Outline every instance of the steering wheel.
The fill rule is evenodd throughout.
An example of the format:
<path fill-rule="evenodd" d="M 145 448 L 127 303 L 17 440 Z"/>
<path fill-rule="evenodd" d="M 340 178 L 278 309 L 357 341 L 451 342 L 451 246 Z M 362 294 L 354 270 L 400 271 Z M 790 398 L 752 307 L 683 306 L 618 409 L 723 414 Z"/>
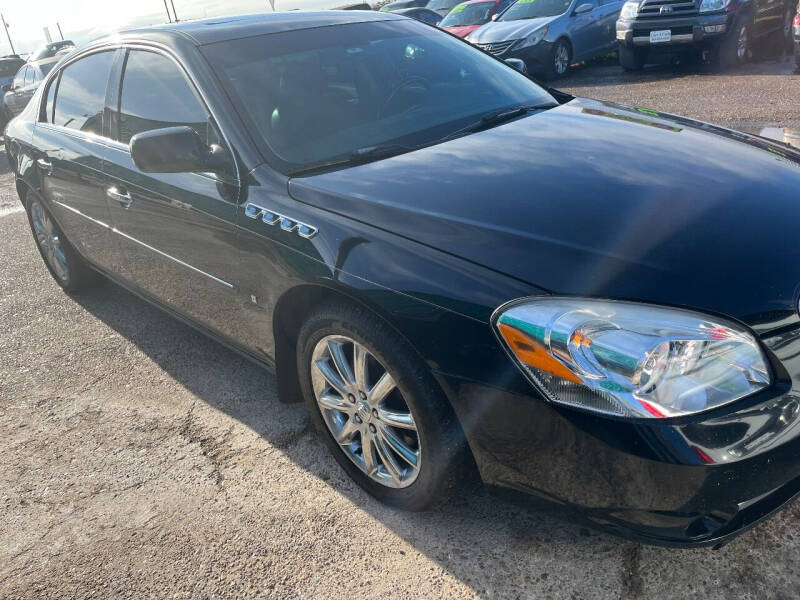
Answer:
<path fill-rule="evenodd" d="M 426 95 L 429 90 L 429 86 L 427 80 L 419 76 L 413 76 L 406 79 L 396 86 L 391 92 L 381 106 L 378 112 L 378 118 L 382 118 L 388 111 L 387 110 L 395 99 L 400 91 L 411 86 L 416 86 L 424 89 Z M 414 108 L 417 105 L 413 105 L 406 108 L 397 114 L 402 114 Z"/>

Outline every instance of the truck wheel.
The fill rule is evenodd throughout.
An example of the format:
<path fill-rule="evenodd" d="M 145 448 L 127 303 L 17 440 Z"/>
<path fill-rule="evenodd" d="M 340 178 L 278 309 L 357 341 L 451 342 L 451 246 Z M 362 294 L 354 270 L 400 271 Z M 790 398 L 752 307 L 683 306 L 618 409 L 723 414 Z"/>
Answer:
<path fill-rule="evenodd" d="M 750 29 L 748 23 L 738 23 L 717 49 L 715 55 L 715 62 L 722 70 L 743 64 L 747 59 L 749 51 L 750 39 Z"/>
<path fill-rule="evenodd" d="M 620 65 L 627 71 L 640 71 L 646 63 L 647 55 L 646 49 L 640 48 L 631 48 L 620 45 L 618 50 Z"/>

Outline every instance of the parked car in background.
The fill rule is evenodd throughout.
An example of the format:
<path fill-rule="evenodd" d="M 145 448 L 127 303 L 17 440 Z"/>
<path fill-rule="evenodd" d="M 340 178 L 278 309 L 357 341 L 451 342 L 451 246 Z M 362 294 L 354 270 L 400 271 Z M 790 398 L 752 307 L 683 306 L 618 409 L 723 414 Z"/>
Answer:
<path fill-rule="evenodd" d="M 800 2 L 798 2 L 797 13 L 794 18 L 793 23 L 794 52 L 795 60 L 796 64 L 800 69 Z"/>
<path fill-rule="evenodd" d="M 518 58 L 525 62 L 528 72 L 551 79 L 566 76 L 571 63 L 587 60 L 613 51 L 616 45 L 614 29 L 622 4 L 622 0 L 517 0 L 494 21 L 489 22 L 468 35 L 466 39 L 480 48 L 501 59 Z"/>
<path fill-rule="evenodd" d="M 463 0 L 430 0 L 426 6 L 427 9 L 433 10 L 437 12 L 443 17 L 447 15 L 454 7 Z"/>
<path fill-rule="evenodd" d="M 10 119 L 22 112 L 38 88 L 44 78 L 60 60 L 57 56 L 35 62 L 24 64 L 17 72 L 12 82 L 8 87 L 4 86 L 3 107 L 5 111 L 5 118 Z"/>
<path fill-rule="evenodd" d="M 499 13 L 512 4 L 513 0 L 471 0 L 455 6 L 438 25 L 443 29 L 459 37 L 465 37 L 482 25 L 490 21 L 493 16 Z"/>
<path fill-rule="evenodd" d="M 8 120 L 7 113 L 4 106 L 4 97 L 5 91 L 11 87 L 14 77 L 23 65 L 25 65 L 26 61 L 17 56 L 11 57 L 7 56 L 0 59 L 0 87 L 3 91 L 0 95 L 0 135 Z"/>
<path fill-rule="evenodd" d="M 436 27 L 441 22 L 442 17 L 439 13 L 423 7 L 416 7 L 414 8 L 407 8 L 391 11 L 393 13 L 411 18 Z"/>
<path fill-rule="evenodd" d="M 401 9 L 425 7 L 428 3 L 429 0 L 398 0 L 386 4 L 379 9 L 379 12 L 393 12 Z"/>
<path fill-rule="evenodd" d="M 48 43 L 38 48 L 29 58 L 29 62 L 37 62 L 41 60 L 53 57 L 58 53 L 65 53 L 72 50 L 76 47 L 75 43 L 71 40 L 63 40 L 59 41 Z"/>
<path fill-rule="evenodd" d="M 666 54 L 688 53 L 705 55 L 723 69 L 746 62 L 753 45 L 770 41 L 788 46 L 791 42 L 793 18 L 796 12 L 793 0 L 629 0 L 624 5 L 616 25 L 620 64 L 627 70 L 636 70 Z"/>

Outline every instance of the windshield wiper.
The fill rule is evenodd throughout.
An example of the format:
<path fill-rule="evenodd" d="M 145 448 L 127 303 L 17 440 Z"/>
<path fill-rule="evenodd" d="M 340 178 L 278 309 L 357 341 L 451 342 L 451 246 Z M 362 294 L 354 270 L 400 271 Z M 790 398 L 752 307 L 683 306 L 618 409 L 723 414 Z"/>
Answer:
<path fill-rule="evenodd" d="M 366 146 L 345 154 L 337 156 L 327 160 L 294 170 L 289 175 L 294 176 L 307 175 L 312 173 L 337 167 L 354 166 L 383 158 L 387 158 L 415 150 L 418 147 L 398 144 L 384 144 L 382 145 Z"/>
<path fill-rule="evenodd" d="M 440 139 L 439 142 L 447 141 L 470 133 L 474 133 L 497 125 L 532 111 L 537 110 L 542 110 L 557 107 L 558 103 L 544 103 L 536 105 L 525 105 L 491 112 L 484 115 L 478 120 L 447 135 Z"/>

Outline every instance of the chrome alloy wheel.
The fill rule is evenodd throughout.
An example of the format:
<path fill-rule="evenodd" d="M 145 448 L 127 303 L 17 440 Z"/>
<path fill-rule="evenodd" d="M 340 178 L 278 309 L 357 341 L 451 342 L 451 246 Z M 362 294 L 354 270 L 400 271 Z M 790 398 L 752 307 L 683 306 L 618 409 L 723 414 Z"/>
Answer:
<path fill-rule="evenodd" d="M 67 260 L 63 250 L 57 229 L 46 211 L 38 201 L 33 201 L 30 208 L 31 218 L 37 242 L 50 266 L 59 279 L 63 281 L 67 281 L 69 277 L 69 270 L 67 264 Z"/>
<path fill-rule="evenodd" d="M 413 415 L 389 372 L 365 347 L 352 339 L 339 335 L 329 335 L 320 340 L 314 348 L 311 364 L 311 377 L 316 400 L 328 429 L 350 460 L 372 479 L 388 487 L 401 488 L 411 485 L 417 478 L 422 458 L 420 440 Z"/>
<path fill-rule="evenodd" d="M 565 74 L 569 66 L 569 52 L 565 44 L 562 41 L 556 49 L 554 60 L 554 69 L 556 74 L 561 75 Z"/>
<path fill-rule="evenodd" d="M 740 62 L 744 60 L 746 56 L 748 49 L 748 33 L 746 25 L 742 25 L 740 29 L 738 34 L 736 51 L 737 53 L 737 57 Z"/>

